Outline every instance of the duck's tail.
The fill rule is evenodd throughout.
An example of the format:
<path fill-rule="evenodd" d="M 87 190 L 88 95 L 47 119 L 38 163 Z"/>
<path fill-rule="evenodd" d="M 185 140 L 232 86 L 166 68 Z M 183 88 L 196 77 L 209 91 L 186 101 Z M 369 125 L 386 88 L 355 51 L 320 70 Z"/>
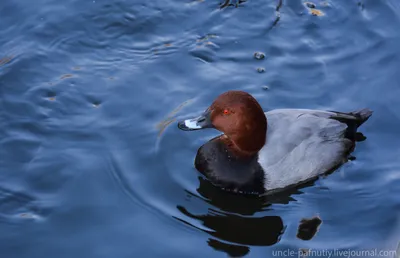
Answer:
<path fill-rule="evenodd" d="M 331 118 L 347 124 L 348 125 L 356 128 L 360 126 L 369 119 L 369 118 L 373 113 L 374 112 L 367 108 L 363 108 L 365 109 L 362 109 L 346 113 L 342 112 L 332 111 L 334 114 Z"/>
<path fill-rule="evenodd" d="M 366 108 L 358 110 L 347 113 L 337 112 L 333 112 L 336 114 L 331 117 L 331 118 L 339 121 L 346 124 L 348 127 L 345 132 L 345 137 L 351 140 L 356 141 L 361 141 L 365 139 L 365 138 L 361 133 L 357 132 L 358 128 L 359 127 L 365 122 L 366 122 L 373 113 L 374 112 L 367 108 Z"/>
<path fill-rule="evenodd" d="M 362 124 L 368 120 L 373 113 L 373 111 L 367 108 L 362 108 L 364 109 L 357 110 L 349 113 L 352 115 L 356 118 L 357 127 L 361 126 Z"/>

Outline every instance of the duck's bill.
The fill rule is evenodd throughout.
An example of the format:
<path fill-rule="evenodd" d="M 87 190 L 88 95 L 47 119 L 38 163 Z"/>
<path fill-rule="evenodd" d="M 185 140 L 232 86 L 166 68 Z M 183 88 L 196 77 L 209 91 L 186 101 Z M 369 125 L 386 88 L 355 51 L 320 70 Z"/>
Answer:
<path fill-rule="evenodd" d="M 190 119 L 185 120 L 178 122 L 178 128 L 180 128 L 182 130 L 188 131 L 204 129 L 205 128 L 213 128 L 213 126 L 210 117 L 210 111 L 208 110 L 198 117 Z"/>

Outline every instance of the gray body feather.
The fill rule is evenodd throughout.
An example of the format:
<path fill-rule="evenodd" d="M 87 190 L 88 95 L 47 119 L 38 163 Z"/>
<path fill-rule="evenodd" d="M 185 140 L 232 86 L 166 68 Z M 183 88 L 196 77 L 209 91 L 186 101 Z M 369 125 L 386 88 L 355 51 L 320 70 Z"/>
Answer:
<path fill-rule="evenodd" d="M 268 124 L 266 144 L 259 152 L 258 161 L 265 173 L 265 186 L 266 190 L 270 190 L 282 188 L 307 181 L 331 170 L 347 161 L 347 156 L 352 150 L 354 146 L 354 141 L 345 136 L 352 124 L 356 128 L 369 118 L 372 112 L 366 109 L 350 113 L 342 113 L 325 111 L 301 109 L 277 109 L 265 113 L 267 118 Z"/>

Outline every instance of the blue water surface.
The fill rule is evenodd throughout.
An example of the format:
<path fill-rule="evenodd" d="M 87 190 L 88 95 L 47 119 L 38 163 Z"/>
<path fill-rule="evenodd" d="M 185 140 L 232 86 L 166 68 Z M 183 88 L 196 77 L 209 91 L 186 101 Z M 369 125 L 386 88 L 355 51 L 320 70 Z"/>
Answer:
<path fill-rule="evenodd" d="M 400 237 L 400 100 L 400 2 L 396 0 L 317 0 L 312 10 L 301 0 L 225 2 L 222 9 L 218 0 L 112 0 L 35 0 L 0 0 L 0 252 L 2 258 L 203 257 L 282 257 L 306 249 L 325 251 L 344 250 L 396 250 Z M 176 120 L 196 115 L 204 110 L 218 94 L 231 89 L 245 90 L 256 97 L 265 110 L 280 108 L 307 108 L 349 111 L 366 107 L 374 110 L 373 116 L 361 128 L 367 140 L 359 143 L 354 153 L 356 159 L 347 163 L 332 174 L 305 187 L 272 197 L 261 199 L 230 195 L 215 189 L 196 172 L 193 162 L 197 149 L 209 139 L 220 133 L 214 130 L 183 132 L 176 127 Z M 322 220 L 319 230 L 312 240 L 302 240 L 296 236 L 300 220 L 318 215 Z M 253 57 L 257 50 L 266 54 L 260 61 Z"/>

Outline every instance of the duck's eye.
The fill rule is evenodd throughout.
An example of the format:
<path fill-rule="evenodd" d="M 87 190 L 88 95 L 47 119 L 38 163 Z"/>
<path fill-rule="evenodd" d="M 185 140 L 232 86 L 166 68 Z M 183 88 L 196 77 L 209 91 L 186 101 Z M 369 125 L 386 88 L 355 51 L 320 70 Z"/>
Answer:
<path fill-rule="evenodd" d="M 231 112 L 227 109 L 226 109 L 222 112 L 226 115 L 230 113 Z"/>

